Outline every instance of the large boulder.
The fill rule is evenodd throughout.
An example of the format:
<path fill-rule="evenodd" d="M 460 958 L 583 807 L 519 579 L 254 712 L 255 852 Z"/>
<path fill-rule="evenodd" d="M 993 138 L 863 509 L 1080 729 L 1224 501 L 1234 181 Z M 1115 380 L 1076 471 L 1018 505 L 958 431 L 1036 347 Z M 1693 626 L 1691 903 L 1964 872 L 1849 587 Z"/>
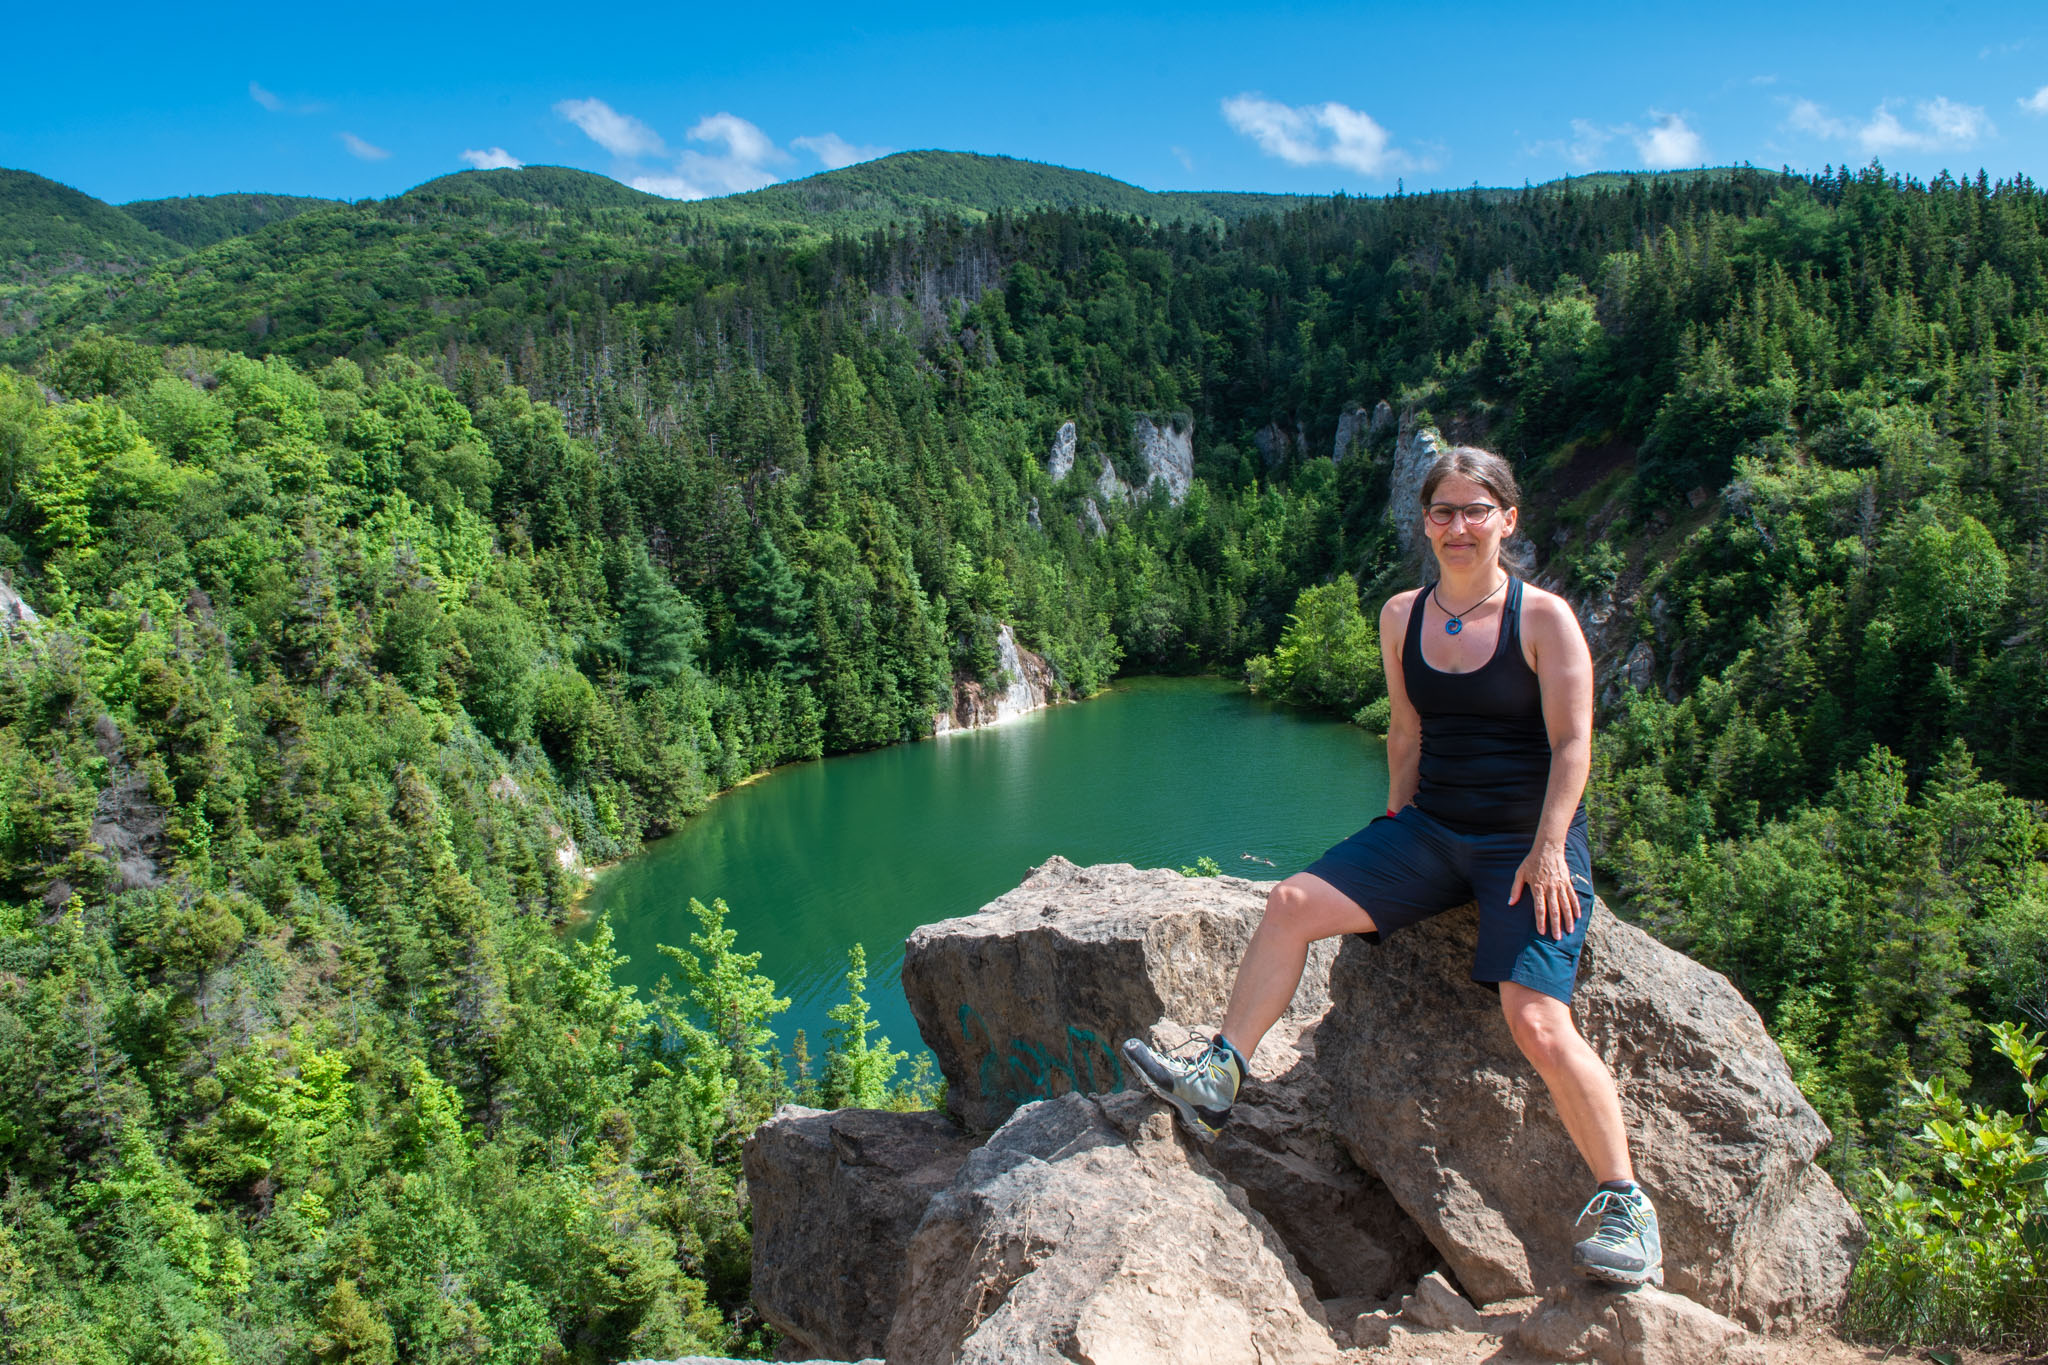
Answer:
<path fill-rule="evenodd" d="M 1245 1190 L 1252 1205 L 1273 1224 L 1323 1299 L 1351 1297 L 1374 1300 L 1398 1296 L 1441 1261 L 1427 1237 L 1400 1207 L 1384 1184 L 1353 1161 L 1329 1124 L 1330 1090 L 1315 1057 L 1316 1023 L 1290 1035 L 1287 1028 L 1276 1029 L 1262 1047 L 1230 1121 L 1206 1152 L 1220 1173 Z"/>
<path fill-rule="evenodd" d="M 1081 1359 L 1104 1365 L 1197 1362 L 1279 1365 L 1336 1362 L 1337 1350 L 1312 1290 L 1275 1234 L 1236 1187 L 1220 1176 L 1153 1100 L 1133 1094 L 1092 1098 L 1071 1094 L 1023 1108 L 971 1156 L 950 1187 L 932 1201 L 909 1248 L 900 1303 L 885 1351 L 890 1365 L 941 1365 L 945 1362 L 1062 1365 Z"/>
<path fill-rule="evenodd" d="M 1593 1361 L 1605 1365 L 1763 1365 L 1768 1357 L 1762 1340 L 1752 1336 L 1739 1324 L 1687 1298 L 1651 1287 L 1619 1292 L 1568 1281 L 1557 1288 L 1507 1334 L 1507 1342 L 1546 1361 L 1571 1362 Z"/>
<path fill-rule="evenodd" d="M 1146 1037 L 1162 1048 L 1181 1045 L 1221 1021 L 1238 962 L 1259 920 L 1269 886 L 1232 877 L 1187 878 L 1171 871 L 1110 865 L 1083 868 L 1057 857 L 977 914 L 921 927 L 907 942 L 901 978 L 914 1016 L 948 1083 L 948 1106 L 969 1128 L 993 1129 L 1022 1103 L 1072 1092 L 1116 1092 L 1138 1084 L 1125 1073 L 1119 1046 L 1127 1036 Z M 1328 1123 L 1329 1087 L 1314 1063 L 1313 1026 L 1328 1006 L 1327 979 L 1336 946 L 1318 944 L 1288 1013 L 1258 1052 L 1252 1077 L 1210 1158 L 1277 1228 L 1323 1296 L 1393 1294 L 1436 1264 L 1435 1251 L 1379 1181 L 1352 1161 Z"/>
<path fill-rule="evenodd" d="M 1198 1028 L 1215 1026 L 1223 1016 L 1239 960 L 1262 913 L 1268 886 L 1233 877 L 1187 878 L 1169 870 L 1115 864 L 1083 868 L 1056 856 L 978 913 L 919 927 L 906 942 L 901 981 L 913 1015 L 948 1084 L 948 1108 L 971 1129 L 994 1130 L 1018 1105 L 1076 1090 L 1090 1093 L 1123 1090 L 1129 1084 L 1118 1047 L 1125 1038 L 1166 1031 L 1161 1043 L 1182 1044 Z M 1334 945 L 1318 945 L 1285 1022 L 1297 1031 L 1324 1012 Z"/>
<path fill-rule="evenodd" d="M 1758 1017 L 1729 982 L 1595 905 L 1573 1008 L 1581 1031 L 1617 1076 L 1640 1179 L 1658 1206 L 1669 1288 L 1756 1329 L 1775 1330 L 1830 1314 L 1839 1307 L 1863 1234 L 1856 1215 L 1814 1161 L 1831 1135 L 1804 1099 Z M 1332 1006 L 1319 1034 L 1321 1067 L 1332 1088 L 1331 1122 L 1359 1163 L 1376 1172 L 1449 1262 L 1463 1287 L 1482 1303 L 1540 1292 L 1568 1278 L 1574 1216 L 1593 1183 L 1543 1084 L 1513 1044 L 1494 992 L 1468 980 L 1477 912 L 1468 906 L 1391 936 L 1384 944 L 1346 943 L 1332 976 Z"/>
<path fill-rule="evenodd" d="M 974 1147 L 972 1140 L 945 1115 L 858 1110 L 817 1111 L 787 1105 L 754 1131 L 742 1153 L 753 1213 L 753 1300 L 765 1319 L 799 1351 L 824 1358 L 853 1359 L 880 1356 L 898 1302 L 906 1249 L 933 1195 L 949 1186 Z"/>

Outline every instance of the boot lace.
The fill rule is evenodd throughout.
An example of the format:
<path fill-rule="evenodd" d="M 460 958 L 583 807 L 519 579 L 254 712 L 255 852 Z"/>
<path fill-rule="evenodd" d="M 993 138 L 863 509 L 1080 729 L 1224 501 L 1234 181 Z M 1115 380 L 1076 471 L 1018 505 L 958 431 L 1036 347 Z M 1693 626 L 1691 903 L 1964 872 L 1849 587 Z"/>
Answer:
<path fill-rule="evenodd" d="M 1599 1220 L 1598 1228 L 1590 1241 L 1597 1245 L 1618 1249 L 1641 1234 L 1647 1227 L 1647 1220 L 1639 1208 L 1637 1200 L 1617 1191 L 1601 1189 L 1588 1203 L 1578 1216 L 1580 1221 L 1597 1213 Z"/>

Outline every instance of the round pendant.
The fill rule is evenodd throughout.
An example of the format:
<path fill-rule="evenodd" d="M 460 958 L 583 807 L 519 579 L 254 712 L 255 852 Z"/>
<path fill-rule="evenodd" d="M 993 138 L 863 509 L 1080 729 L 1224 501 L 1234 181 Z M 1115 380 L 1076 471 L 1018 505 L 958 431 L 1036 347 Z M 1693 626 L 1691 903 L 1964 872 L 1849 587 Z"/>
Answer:
<path fill-rule="evenodd" d="M 1456 635 L 1462 631 L 1462 621 L 1456 617 L 1447 619 L 1444 628 L 1447 635 Z"/>

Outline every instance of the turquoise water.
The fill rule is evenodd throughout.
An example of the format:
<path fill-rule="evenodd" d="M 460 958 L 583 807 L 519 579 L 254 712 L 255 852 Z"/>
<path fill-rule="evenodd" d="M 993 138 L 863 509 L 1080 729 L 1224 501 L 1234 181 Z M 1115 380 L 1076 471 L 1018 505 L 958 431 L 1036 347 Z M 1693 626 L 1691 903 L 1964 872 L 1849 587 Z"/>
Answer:
<path fill-rule="evenodd" d="M 680 831 L 605 874 L 586 901 L 593 915 L 611 915 L 628 980 L 650 987 L 666 964 L 655 944 L 684 944 L 694 926 L 688 899 L 725 899 L 741 950 L 762 952 L 761 969 L 793 1003 L 776 1025 L 784 1044 L 802 1027 L 818 1053 L 827 1008 L 842 998 L 846 948 L 857 940 L 867 948 L 873 1013 L 898 1049 L 919 1045 L 899 983 L 903 939 L 918 925 L 975 911 L 1055 853 L 1079 863 L 1118 862 L 1177 868 L 1209 855 L 1230 873 L 1274 880 L 1298 869 L 1384 808 L 1386 773 L 1384 742 L 1355 727 L 1254 698 L 1224 680 L 1140 678 L 1087 702 L 1051 708 L 993 728 L 784 768 L 723 796 Z"/>

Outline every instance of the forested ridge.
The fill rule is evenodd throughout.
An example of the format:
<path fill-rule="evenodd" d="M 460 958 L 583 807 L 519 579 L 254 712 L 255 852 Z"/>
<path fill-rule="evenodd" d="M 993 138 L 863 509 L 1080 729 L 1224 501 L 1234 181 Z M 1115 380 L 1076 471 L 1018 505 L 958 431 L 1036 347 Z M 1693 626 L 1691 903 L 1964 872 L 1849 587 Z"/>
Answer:
<path fill-rule="evenodd" d="M 1803 178 L 1749 171 L 1520 191 L 1323 200 L 1223 227 L 1068 209 L 944 218 L 831 237 L 555 187 L 532 199 L 435 184 L 385 203 L 308 209 L 18 311 L 0 391 L 0 567 L 39 620 L 9 628 L 0 703 L 0 1360 L 605 1360 L 748 1344 L 739 1138 L 778 1098 L 916 1102 L 891 1053 L 869 1048 L 859 973 L 815 1064 L 770 1036 L 775 1001 L 712 906 L 657 1000 L 616 988 L 609 939 L 565 940 L 579 865 L 624 855 L 764 767 L 925 735 L 955 676 L 993 680 L 1002 621 L 1083 696 L 1122 671 L 1252 668 L 1261 688 L 1370 717 L 1379 692 L 1371 606 L 1412 575 L 1385 520 L 1391 430 L 1330 461 L 1340 417 L 1375 401 L 1505 451 L 1525 476 L 1540 572 L 1601 618 L 1612 656 L 1646 645 L 1650 686 L 1609 688 L 1591 798 L 1599 868 L 1616 906 L 1735 979 L 1763 1013 L 1837 1135 L 1832 1167 L 1862 1197 L 1923 1171 L 1924 1088 L 2026 1108 L 1980 1023 L 2048 1016 L 2048 686 L 2042 629 L 2048 556 L 2048 202 L 2029 181 L 1903 181 L 1876 169 Z M 1139 416 L 1194 423 L 1197 482 L 1178 505 L 1158 490 L 1084 514 L 1103 461 L 1142 488 L 1131 425 Z M 1044 454 L 1063 421 L 1080 435 L 1075 472 L 1054 484 Z"/>

